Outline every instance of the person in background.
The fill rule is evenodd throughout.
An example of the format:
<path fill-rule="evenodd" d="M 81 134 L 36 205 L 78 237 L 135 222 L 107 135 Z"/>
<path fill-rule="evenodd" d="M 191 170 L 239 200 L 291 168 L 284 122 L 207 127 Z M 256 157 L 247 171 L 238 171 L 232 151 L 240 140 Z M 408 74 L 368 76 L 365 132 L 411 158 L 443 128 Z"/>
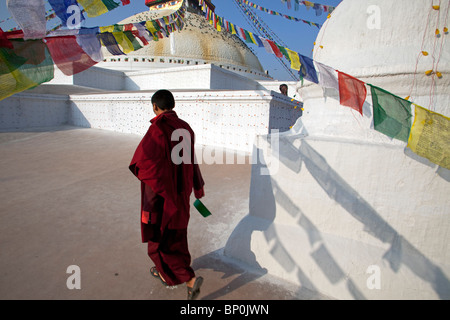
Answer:
<path fill-rule="evenodd" d="M 281 84 L 279 87 L 280 92 L 284 95 L 287 96 L 288 94 L 288 86 L 285 84 Z"/>

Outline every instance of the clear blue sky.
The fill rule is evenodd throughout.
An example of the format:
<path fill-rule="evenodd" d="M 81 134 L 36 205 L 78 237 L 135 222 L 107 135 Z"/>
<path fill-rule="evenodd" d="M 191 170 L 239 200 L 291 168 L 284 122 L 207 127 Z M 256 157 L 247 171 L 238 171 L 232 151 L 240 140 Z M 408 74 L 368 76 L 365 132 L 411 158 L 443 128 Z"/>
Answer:
<path fill-rule="evenodd" d="M 274 16 L 258 10 L 252 9 L 256 13 L 264 24 L 273 31 L 282 42 L 286 47 L 303 55 L 311 57 L 312 55 L 313 44 L 317 36 L 319 29 L 301 22 L 292 21 L 279 16 Z M 145 0 L 131 0 L 131 4 L 124 6 L 121 5 L 117 8 L 107 13 L 95 18 L 87 18 L 83 26 L 87 27 L 111 25 L 118 22 L 131 15 L 148 10 L 145 4 Z M 307 10 L 305 6 L 301 5 L 297 11 L 294 8 L 288 9 L 286 4 L 279 0 L 248 0 L 254 3 L 268 9 L 301 19 L 321 24 L 323 24 L 327 17 L 326 13 L 316 17 L 315 11 L 311 9 Z M 248 23 L 243 13 L 238 8 L 234 0 L 212 0 L 216 8 L 216 14 L 241 27 L 259 35 L 264 36 L 261 32 Z M 264 48 L 259 48 L 255 45 L 249 44 L 248 46 L 255 52 L 263 66 L 264 69 L 269 70 L 269 74 L 273 77 L 280 80 L 293 80 L 285 68 L 274 55 L 266 52 Z M 12 16 L 6 7 L 6 0 L 0 0 L 0 22 Z M 0 23 L 0 27 L 5 31 L 18 25 L 12 19 Z M 316 0 L 312 2 L 316 2 L 326 5 L 336 6 L 343 0 Z M 49 21 L 48 26 L 50 28 L 56 25 L 61 21 L 57 17 Z M 51 7 L 46 0 L 46 8 L 50 9 Z M 290 1 L 294 5 L 294 0 Z M 120 0 L 116 0 L 119 4 Z"/>

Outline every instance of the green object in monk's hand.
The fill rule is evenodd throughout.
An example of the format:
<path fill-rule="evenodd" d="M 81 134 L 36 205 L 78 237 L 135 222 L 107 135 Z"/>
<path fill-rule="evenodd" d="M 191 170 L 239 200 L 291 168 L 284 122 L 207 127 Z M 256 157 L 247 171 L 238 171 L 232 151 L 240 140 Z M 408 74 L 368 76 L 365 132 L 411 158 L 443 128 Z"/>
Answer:
<path fill-rule="evenodd" d="M 194 203 L 194 205 L 196 208 L 200 213 L 203 217 L 207 217 L 207 216 L 211 215 L 211 213 L 199 199 L 196 199 Z"/>

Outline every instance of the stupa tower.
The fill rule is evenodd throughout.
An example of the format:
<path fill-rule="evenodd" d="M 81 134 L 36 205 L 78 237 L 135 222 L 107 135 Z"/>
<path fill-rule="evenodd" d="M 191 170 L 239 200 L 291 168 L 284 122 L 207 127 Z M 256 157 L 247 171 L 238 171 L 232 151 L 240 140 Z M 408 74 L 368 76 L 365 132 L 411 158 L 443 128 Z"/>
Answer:
<path fill-rule="evenodd" d="M 149 10 L 139 13 L 121 21 L 119 24 L 135 23 L 160 18 L 172 14 L 182 6 L 187 6 L 183 22 L 184 24 L 182 30 L 173 32 L 167 37 L 153 41 L 148 45 L 125 56 L 114 56 L 104 50 L 105 61 L 97 65 L 100 67 L 123 71 L 139 71 L 152 69 L 209 64 L 213 64 L 227 70 L 255 79 L 269 79 L 256 55 L 242 40 L 228 32 L 219 32 L 207 22 L 197 1 L 179 0 L 174 0 L 166 2 L 156 1 L 154 3 L 150 1 L 145 2 L 150 5 Z M 215 6 L 209 1 L 204 2 L 213 10 Z"/>

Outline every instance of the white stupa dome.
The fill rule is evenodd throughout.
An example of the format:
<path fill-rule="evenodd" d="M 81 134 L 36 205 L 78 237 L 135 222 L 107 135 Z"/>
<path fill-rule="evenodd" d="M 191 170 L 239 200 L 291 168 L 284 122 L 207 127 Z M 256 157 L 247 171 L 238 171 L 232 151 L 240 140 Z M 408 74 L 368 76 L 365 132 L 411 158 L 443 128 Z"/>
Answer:
<path fill-rule="evenodd" d="M 411 119 L 417 124 L 427 124 L 410 136 L 419 141 L 415 150 L 404 139 L 394 138 L 376 129 L 374 101 L 369 83 L 403 99 L 410 95 L 410 101 L 448 117 L 450 113 L 450 44 L 444 29 L 449 17 L 450 1 L 396 0 L 343 0 L 322 27 L 316 40 L 313 59 L 317 68 L 327 80 L 316 84 L 308 81 L 298 82 L 297 91 L 304 102 L 302 115 L 291 130 L 270 137 L 281 137 L 270 142 L 268 137 L 259 136 L 255 144 L 263 153 L 264 163 L 255 168 L 265 168 L 267 163 L 273 164 L 269 179 L 258 173 L 253 175 L 250 193 L 250 211 L 229 238 L 224 253 L 242 260 L 283 279 L 338 299 L 450 299 L 450 252 L 447 244 L 450 216 L 448 156 L 446 122 L 438 120 L 431 126 L 438 117 L 416 122 L 415 112 L 420 109 L 411 104 Z M 362 102 L 362 114 L 340 103 L 344 91 L 336 70 L 346 73 L 364 82 L 364 86 L 346 85 L 352 96 L 362 97 L 366 88 L 367 94 Z M 376 291 L 369 283 L 369 268 L 374 267 L 382 284 Z M 386 94 L 382 100 L 383 109 L 394 112 L 398 100 Z M 385 119 L 394 119 L 387 111 Z M 250 249 L 242 250 L 242 242 Z M 433 6 L 441 3 L 439 10 Z M 424 73 L 432 69 L 430 76 Z"/>
<path fill-rule="evenodd" d="M 380 0 L 376 1 L 364 0 L 345 0 L 339 4 L 330 17 L 322 27 L 317 37 L 313 55 L 314 60 L 383 88 L 397 95 L 404 97 L 411 95 L 411 99 L 417 103 L 429 108 L 430 91 L 433 95 L 433 108 L 447 116 L 450 116 L 450 97 L 449 93 L 450 77 L 450 44 L 448 32 L 444 32 L 444 27 L 448 27 L 449 5 L 448 1 L 443 2 L 439 10 L 434 9 L 429 1 L 417 0 Z M 440 72 L 443 76 L 438 79 L 435 72 Z M 424 74 L 428 70 L 434 70 L 431 75 Z M 425 51 L 429 55 L 424 55 L 421 51 Z M 436 36 L 436 28 L 440 34 Z"/>
<path fill-rule="evenodd" d="M 220 32 L 208 23 L 205 18 L 196 13 L 187 11 L 184 20 L 185 25 L 182 30 L 171 33 L 169 37 L 150 42 L 150 44 L 125 56 L 116 56 L 112 55 L 104 49 L 105 62 L 98 65 L 101 67 L 125 71 L 148 70 L 154 68 L 165 68 L 183 65 L 214 64 L 228 70 L 239 73 L 243 73 L 252 78 L 266 78 L 267 76 L 258 58 L 244 42 L 236 36 L 224 31 Z M 123 20 L 119 24 L 135 23 L 159 18 L 170 13 L 166 11 L 147 11 L 139 13 Z"/>

